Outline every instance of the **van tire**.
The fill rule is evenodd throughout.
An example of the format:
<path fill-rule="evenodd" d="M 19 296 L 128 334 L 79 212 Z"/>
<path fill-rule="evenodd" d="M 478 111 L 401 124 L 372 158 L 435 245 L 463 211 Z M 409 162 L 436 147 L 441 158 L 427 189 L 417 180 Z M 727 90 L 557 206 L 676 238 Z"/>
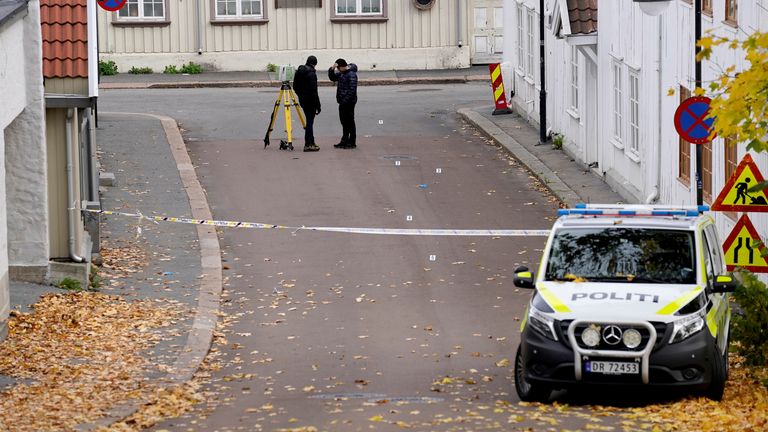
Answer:
<path fill-rule="evenodd" d="M 705 392 L 706 397 L 714 401 L 721 401 L 723 396 L 726 381 L 728 373 L 728 349 L 727 345 L 724 353 L 720 353 L 717 345 L 715 342 L 712 349 L 712 356 L 713 360 L 712 365 L 712 372 L 710 386 Z"/>
<path fill-rule="evenodd" d="M 544 403 L 548 401 L 551 394 L 551 389 L 541 384 L 532 384 L 525 379 L 524 360 L 523 362 L 521 345 L 519 345 L 516 353 L 514 366 L 515 378 L 515 389 L 521 401 L 530 402 L 540 402 Z"/>

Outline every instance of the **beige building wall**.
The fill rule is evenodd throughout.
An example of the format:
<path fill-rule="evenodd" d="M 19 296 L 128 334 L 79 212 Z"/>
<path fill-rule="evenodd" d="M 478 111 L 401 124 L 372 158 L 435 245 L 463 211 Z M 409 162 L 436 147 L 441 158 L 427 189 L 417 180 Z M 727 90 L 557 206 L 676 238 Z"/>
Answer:
<path fill-rule="evenodd" d="M 88 78 L 49 78 L 45 80 L 45 94 L 74 94 L 88 96 L 89 92 L 88 85 Z"/>
<path fill-rule="evenodd" d="M 318 55 L 322 66 L 340 56 L 355 60 L 362 69 L 422 68 L 429 67 L 469 67 L 467 3 L 459 0 L 438 0 L 432 9 L 423 11 L 415 8 L 410 0 L 387 0 L 386 22 L 332 22 L 333 0 L 323 1 L 323 7 L 287 8 L 274 9 L 275 1 L 264 0 L 267 11 L 267 23 L 222 25 L 211 23 L 211 0 L 169 0 L 168 16 L 170 24 L 162 26 L 136 26 L 114 25 L 115 14 L 99 10 L 99 50 L 102 59 L 115 60 L 121 72 L 125 72 L 132 66 L 148 66 L 161 73 L 165 65 L 193 61 L 214 69 L 227 70 L 263 70 L 267 63 L 284 63 L 301 64 L 308 53 Z M 202 37 L 198 39 L 197 29 L 202 28 Z M 459 23 L 459 4 L 463 21 Z M 198 25 L 198 10 L 202 15 Z"/>
<path fill-rule="evenodd" d="M 66 126 L 67 109 L 46 109 L 47 128 L 46 126 L 49 183 L 48 188 L 50 223 L 50 251 L 51 259 L 69 259 L 69 230 L 68 226 L 69 220 L 68 210 L 74 203 L 68 203 L 67 179 Z M 76 152 L 73 162 L 73 170 L 76 184 L 80 184 L 80 169 L 79 152 Z M 84 229 L 82 222 L 79 218 L 75 233 L 78 239 L 82 241 Z M 73 144 L 78 142 L 79 128 L 74 126 L 71 135 Z M 79 125 L 80 120 L 76 109 L 71 124 Z M 80 202 L 80 189 L 75 187 L 75 201 Z"/>

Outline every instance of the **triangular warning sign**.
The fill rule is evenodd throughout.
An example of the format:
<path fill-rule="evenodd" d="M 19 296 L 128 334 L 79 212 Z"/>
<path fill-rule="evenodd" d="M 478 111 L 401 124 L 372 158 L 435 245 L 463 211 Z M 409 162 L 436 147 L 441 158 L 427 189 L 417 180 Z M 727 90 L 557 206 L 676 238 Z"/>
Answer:
<path fill-rule="evenodd" d="M 765 190 L 761 190 L 756 192 L 750 192 L 749 189 L 764 180 L 757 166 L 750 155 L 748 153 L 742 160 L 711 207 L 713 211 L 763 212 L 768 212 L 768 197 Z"/>
<path fill-rule="evenodd" d="M 742 215 L 723 245 L 723 249 L 725 253 L 725 259 L 728 271 L 733 271 L 737 267 L 743 268 L 756 273 L 768 273 L 768 262 L 765 257 L 761 257 L 760 247 L 753 245 L 753 241 L 761 241 L 760 237 L 747 215 Z"/>

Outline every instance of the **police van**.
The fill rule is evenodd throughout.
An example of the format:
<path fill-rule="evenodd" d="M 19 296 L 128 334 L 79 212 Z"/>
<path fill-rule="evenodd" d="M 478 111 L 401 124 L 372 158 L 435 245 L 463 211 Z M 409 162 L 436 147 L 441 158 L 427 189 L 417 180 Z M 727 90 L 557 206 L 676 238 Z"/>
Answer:
<path fill-rule="evenodd" d="M 714 400 L 721 400 L 728 373 L 729 325 L 730 321 L 729 293 L 735 289 L 737 283 L 728 273 L 713 218 L 703 214 L 707 207 L 672 207 L 631 205 L 580 205 L 573 209 L 562 209 L 550 233 L 537 274 L 524 267 L 517 268 L 514 280 L 516 287 L 534 289 L 533 295 L 521 326 L 521 341 L 515 357 L 515 388 L 522 401 L 547 401 L 553 389 L 594 384 L 680 387 L 701 393 Z"/>

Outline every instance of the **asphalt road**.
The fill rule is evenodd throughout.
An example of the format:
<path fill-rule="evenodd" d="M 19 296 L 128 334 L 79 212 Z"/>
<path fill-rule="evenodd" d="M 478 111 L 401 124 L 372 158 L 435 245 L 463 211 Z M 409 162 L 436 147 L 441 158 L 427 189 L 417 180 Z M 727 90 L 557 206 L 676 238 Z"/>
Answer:
<path fill-rule="evenodd" d="M 223 326 L 206 371 L 209 401 L 187 416 L 158 425 L 157 429 L 188 430 L 274 430 L 307 427 L 333 431 L 384 430 L 491 430 L 580 428 L 591 421 L 589 408 L 576 408 L 547 417 L 534 407 L 518 406 L 512 379 L 512 366 L 520 325 L 530 293 L 512 285 L 513 270 L 522 263 L 536 267 L 545 238 L 412 237 L 312 232 L 304 230 L 253 230 L 231 229 L 220 231 L 226 277 Z M 357 150 L 333 149 L 341 133 L 331 89 L 320 89 L 325 108 L 317 120 L 318 153 L 279 151 L 276 139 L 285 135 L 279 124 L 267 149 L 262 141 L 276 92 L 263 89 L 229 89 L 105 91 L 100 98 L 100 110 L 159 113 L 174 117 L 181 123 L 197 172 L 216 218 L 299 226 L 338 226 L 342 227 L 548 229 L 557 207 L 509 157 L 462 123 L 455 114 L 457 107 L 487 104 L 491 110 L 489 88 L 479 85 L 378 87 L 360 88 Z M 304 140 L 295 139 L 297 150 Z"/>

